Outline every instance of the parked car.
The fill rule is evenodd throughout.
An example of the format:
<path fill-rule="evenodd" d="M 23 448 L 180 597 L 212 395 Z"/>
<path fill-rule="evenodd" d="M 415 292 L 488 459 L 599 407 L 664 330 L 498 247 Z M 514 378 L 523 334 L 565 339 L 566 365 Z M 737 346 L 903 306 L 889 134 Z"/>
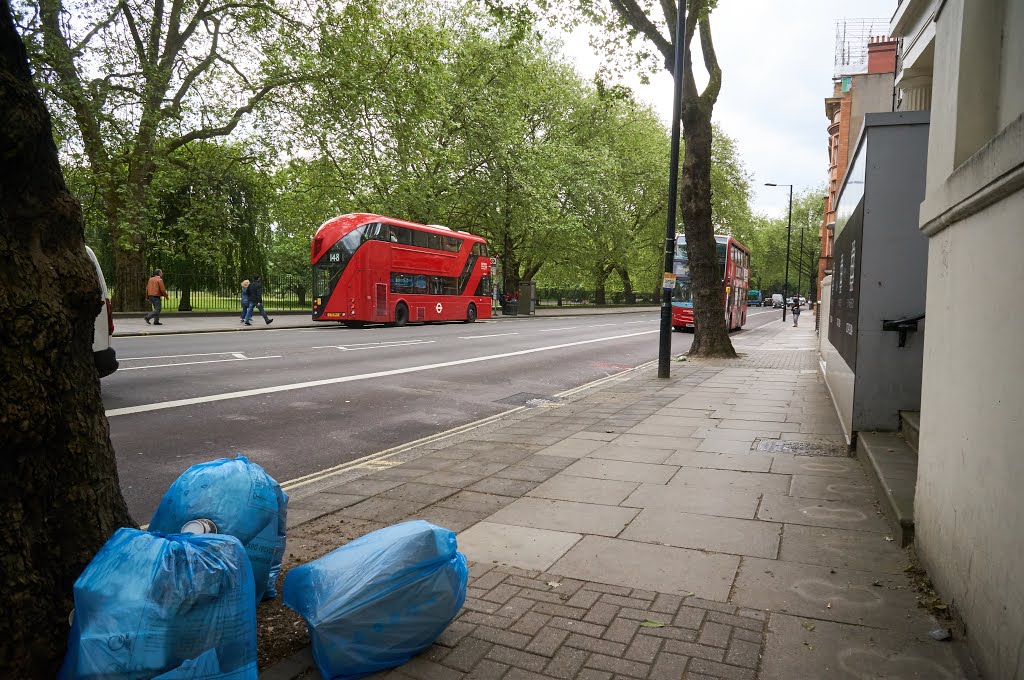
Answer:
<path fill-rule="evenodd" d="M 96 317 L 94 326 L 93 349 L 93 354 L 99 377 L 103 378 L 115 372 L 119 365 L 116 356 L 116 352 L 111 345 L 110 339 L 114 330 L 111 302 L 108 289 L 98 260 L 92 249 L 86 246 L 86 252 L 94 267 L 100 287 L 103 304 Z"/>
<path fill-rule="evenodd" d="M 784 306 L 783 295 L 781 294 L 772 294 L 772 308 L 781 308 Z"/>

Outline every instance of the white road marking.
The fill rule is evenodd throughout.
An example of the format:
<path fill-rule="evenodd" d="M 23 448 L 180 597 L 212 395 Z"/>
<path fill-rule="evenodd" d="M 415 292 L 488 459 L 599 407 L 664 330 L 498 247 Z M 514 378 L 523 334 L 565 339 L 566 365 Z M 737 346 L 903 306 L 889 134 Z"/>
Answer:
<path fill-rule="evenodd" d="M 156 368 L 184 366 L 202 364 L 229 362 L 249 361 L 253 361 L 265 359 L 282 358 L 280 355 L 272 355 L 274 356 L 252 357 L 246 357 L 226 359 L 186 362 L 162 364 L 147 366 L 139 366 L 119 368 L 119 371 L 142 370 Z"/>
<path fill-rule="evenodd" d="M 246 397 L 364 380 L 482 362 L 584 345 L 636 337 L 658 332 L 657 329 L 607 337 L 591 339 L 483 356 L 362 374 L 238 391 L 193 398 L 167 401 L 113 409 L 106 411 L 107 418 L 118 416 Z"/>
<path fill-rule="evenodd" d="M 356 351 L 372 349 L 380 349 L 404 346 L 435 343 L 435 340 L 409 340 L 405 341 L 396 341 L 373 343 L 357 343 L 342 345 L 318 346 L 313 347 L 313 349 L 337 349 L 343 351 Z"/>
<path fill-rule="evenodd" d="M 593 328 L 611 326 L 616 325 L 618 324 L 609 323 L 605 323 L 607 324 L 601 324 L 584 326 L 587 328 Z"/>
<path fill-rule="evenodd" d="M 654 321 L 654 319 L 647 319 L 647 320 L 624 322 L 624 325 L 643 323 L 650 323 Z"/>
<path fill-rule="evenodd" d="M 518 335 L 518 332 L 512 332 L 508 333 L 490 334 L 485 335 L 467 336 L 458 336 L 459 339 L 471 339 L 488 338 L 505 336 L 514 335 Z"/>
<path fill-rule="evenodd" d="M 574 329 L 578 326 L 573 326 L 571 327 L 565 327 L 549 329 L 539 329 L 538 333 L 539 332 L 551 332 L 567 330 Z"/>
<path fill-rule="evenodd" d="M 239 359 L 246 359 L 245 355 L 242 353 L 232 353 L 232 356 Z"/>
<path fill-rule="evenodd" d="M 138 334 L 122 335 L 115 333 L 113 337 L 118 338 L 119 341 L 137 339 L 148 339 L 162 337 L 166 337 L 205 336 L 220 334 L 247 332 L 253 332 L 243 329 L 235 330 L 219 330 L 188 332 L 183 333 L 165 332 L 143 332 Z M 297 330 L 298 327 L 283 327 L 274 329 L 264 328 L 259 332 L 281 332 Z"/>
<path fill-rule="evenodd" d="M 231 352 L 216 352 L 214 353 L 200 353 L 192 354 L 170 355 L 166 355 L 143 357 L 124 357 L 118 356 L 119 361 L 152 360 L 158 359 L 181 358 L 187 358 L 203 356 L 213 356 L 234 354 Z"/>

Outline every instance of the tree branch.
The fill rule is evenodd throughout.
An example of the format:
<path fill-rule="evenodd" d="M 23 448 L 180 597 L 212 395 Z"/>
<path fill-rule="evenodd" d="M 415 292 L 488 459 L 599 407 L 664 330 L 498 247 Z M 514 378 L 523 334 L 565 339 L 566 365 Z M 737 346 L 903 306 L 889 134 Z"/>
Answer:
<path fill-rule="evenodd" d="M 159 62 L 163 68 L 170 68 L 182 48 L 187 42 L 205 16 L 203 15 L 210 0 L 200 0 L 193 16 L 184 31 L 180 31 L 183 4 L 182 0 L 173 0 L 168 23 L 168 28 L 163 51 L 159 58 Z"/>
<path fill-rule="evenodd" d="M 233 60 L 227 58 L 219 54 L 216 55 L 216 60 L 226 64 L 239 78 L 245 87 L 253 91 L 255 88 L 250 82 L 248 76 L 239 69 Z"/>
<path fill-rule="evenodd" d="M 148 67 L 153 63 L 147 60 L 146 50 L 144 45 L 133 15 L 126 1 L 122 1 L 120 5 L 121 12 L 123 13 L 130 32 L 144 72 L 148 71 Z"/>
<path fill-rule="evenodd" d="M 40 17 L 46 58 L 58 77 L 55 89 L 57 96 L 69 106 L 73 112 L 76 123 L 82 135 L 83 145 L 95 171 L 105 166 L 108 160 L 108 154 L 104 144 L 95 109 L 91 108 L 67 41 L 60 28 L 59 18 L 63 10 L 61 0 L 41 0 L 39 4 Z"/>
<path fill-rule="evenodd" d="M 668 64 L 667 68 L 671 71 L 671 63 L 674 58 L 672 43 L 662 36 L 655 24 L 648 18 L 642 7 L 634 0 L 610 0 L 612 5 L 616 10 L 622 19 L 640 33 L 646 36 L 662 54 Z"/>
<path fill-rule="evenodd" d="M 168 106 L 164 107 L 163 111 L 171 115 L 177 116 L 180 111 L 182 101 L 196 79 L 213 64 L 218 57 L 218 50 L 220 27 L 220 22 L 215 19 L 210 49 L 208 55 L 186 74 Z"/>
<path fill-rule="evenodd" d="M 710 77 L 709 82 L 701 96 L 707 106 L 713 106 L 717 100 L 720 92 L 722 79 L 722 72 L 717 59 L 713 44 L 710 25 L 709 10 L 700 15 L 699 24 L 700 36 L 704 63 Z"/>
<path fill-rule="evenodd" d="M 71 49 L 72 55 L 79 56 L 93 37 L 102 29 L 110 25 L 121 11 L 120 5 L 117 5 L 111 12 L 107 18 L 97 24 L 84 36 L 82 40 Z"/>
<path fill-rule="evenodd" d="M 164 0 L 155 0 L 154 8 L 149 37 L 149 50 L 148 59 L 151 64 L 157 64 L 159 57 L 159 44 L 162 27 L 164 10 Z"/>
<path fill-rule="evenodd" d="M 677 18 L 677 6 L 675 0 L 660 0 L 662 11 L 669 34 L 670 45 L 674 46 L 676 37 L 675 34 L 675 29 Z"/>
<path fill-rule="evenodd" d="M 692 57 L 690 48 L 698 20 L 699 11 L 703 8 L 704 0 L 689 0 L 688 7 L 684 29 L 683 60 L 684 75 L 683 79 L 684 101 L 695 101 L 698 96 L 692 66 Z"/>
<path fill-rule="evenodd" d="M 164 149 L 169 153 L 193 141 L 229 135 L 245 115 L 251 112 L 256 105 L 268 95 L 279 87 L 297 82 L 297 78 L 284 81 L 268 84 L 263 87 L 251 97 L 245 105 L 235 110 L 231 117 L 224 125 L 217 127 L 209 127 L 195 130 L 170 141 Z"/>

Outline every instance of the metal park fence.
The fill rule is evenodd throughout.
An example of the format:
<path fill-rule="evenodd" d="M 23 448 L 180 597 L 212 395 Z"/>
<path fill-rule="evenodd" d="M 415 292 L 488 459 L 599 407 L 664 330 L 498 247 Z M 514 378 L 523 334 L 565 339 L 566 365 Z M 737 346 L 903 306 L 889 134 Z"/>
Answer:
<path fill-rule="evenodd" d="M 179 272 L 163 269 L 163 280 L 170 299 L 164 302 L 164 311 L 221 312 L 241 310 L 241 278 L 207 272 Z M 263 305 L 269 310 L 311 310 L 309 283 L 302 285 L 275 280 L 272 276 L 263 276 Z M 112 269 L 104 272 L 113 298 L 118 295 Z M 144 282 L 152 275 L 151 271 L 130 274 Z"/>

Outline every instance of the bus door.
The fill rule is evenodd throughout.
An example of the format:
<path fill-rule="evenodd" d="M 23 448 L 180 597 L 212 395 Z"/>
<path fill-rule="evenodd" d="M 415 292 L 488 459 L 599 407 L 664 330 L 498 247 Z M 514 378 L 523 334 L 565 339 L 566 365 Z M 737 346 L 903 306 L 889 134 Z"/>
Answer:
<path fill-rule="evenodd" d="M 732 319 L 733 301 L 732 286 L 726 286 L 725 293 L 726 291 L 726 307 L 725 316 L 727 324 L 727 327 L 730 331 L 733 327 Z"/>
<path fill-rule="evenodd" d="M 384 322 L 389 321 L 388 316 L 389 311 L 388 296 L 388 290 L 389 284 L 386 273 L 377 272 L 372 283 L 373 295 L 372 306 L 373 304 L 372 317 L 374 321 L 380 321 Z"/>

